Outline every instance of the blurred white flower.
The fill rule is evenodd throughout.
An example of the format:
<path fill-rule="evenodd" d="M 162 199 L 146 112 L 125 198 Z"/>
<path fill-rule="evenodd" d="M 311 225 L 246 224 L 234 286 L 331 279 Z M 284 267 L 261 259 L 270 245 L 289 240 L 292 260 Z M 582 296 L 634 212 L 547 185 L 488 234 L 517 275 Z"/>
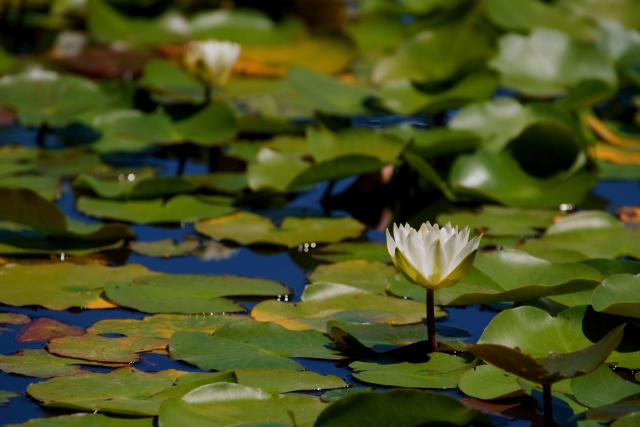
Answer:
<path fill-rule="evenodd" d="M 239 44 L 223 41 L 208 40 L 206 41 L 193 41 L 188 44 L 183 60 L 186 70 L 194 77 L 206 85 L 211 86 L 217 86 L 224 85 L 229 79 L 234 66 L 239 58 L 241 48 Z"/>
<path fill-rule="evenodd" d="M 478 248 L 481 236 L 476 237 L 469 242 L 469 227 L 459 232 L 457 227 L 453 228 L 449 222 L 441 229 L 438 224 L 431 225 L 428 221 L 416 230 L 407 224 L 398 226 L 394 223 L 393 230 L 393 238 L 387 229 L 387 247 L 393 262 L 402 274 L 412 282 L 428 289 L 436 289 L 455 285 L 468 271 L 471 267 Z"/>

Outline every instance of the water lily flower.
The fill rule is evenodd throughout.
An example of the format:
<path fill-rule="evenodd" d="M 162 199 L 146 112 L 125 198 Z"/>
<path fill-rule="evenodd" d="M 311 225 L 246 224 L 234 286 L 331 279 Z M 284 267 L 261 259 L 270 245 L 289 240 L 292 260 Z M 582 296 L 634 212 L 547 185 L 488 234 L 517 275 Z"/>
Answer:
<path fill-rule="evenodd" d="M 457 227 L 453 228 L 449 222 L 442 228 L 437 224 L 431 225 L 428 221 L 416 230 L 407 224 L 393 227 L 393 238 L 387 229 L 387 247 L 393 262 L 399 270 L 404 275 L 412 282 L 428 289 L 434 289 L 453 286 L 466 274 L 471 267 L 480 242 L 480 235 L 469 241 L 470 231 L 468 227 L 459 232 Z"/>
<path fill-rule="evenodd" d="M 239 44 L 226 41 L 207 40 L 203 41 L 191 41 L 188 45 L 183 58 L 184 66 L 189 73 L 208 87 L 224 85 L 229 80 L 233 68 L 239 57 L 241 48 Z"/>

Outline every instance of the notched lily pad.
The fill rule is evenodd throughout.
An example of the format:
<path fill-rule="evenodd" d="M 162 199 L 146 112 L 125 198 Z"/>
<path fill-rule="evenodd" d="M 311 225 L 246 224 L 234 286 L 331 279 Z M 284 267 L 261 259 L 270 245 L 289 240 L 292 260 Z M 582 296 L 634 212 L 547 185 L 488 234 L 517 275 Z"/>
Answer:
<path fill-rule="evenodd" d="M 72 326 L 53 319 L 43 317 L 37 319 L 20 330 L 16 337 L 16 342 L 25 342 L 41 340 L 47 340 L 72 335 L 79 335 L 85 332 L 83 329 L 78 327 Z"/>
<path fill-rule="evenodd" d="M 303 218 L 287 217 L 277 226 L 268 218 L 248 212 L 242 211 L 229 215 L 198 222 L 195 226 L 196 231 L 216 240 L 231 240 L 246 245 L 261 243 L 287 246 L 292 247 L 305 243 L 332 243 L 346 239 L 359 237 L 364 230 L 364 225 L 351 218 Z"/>
<path fill-rule="evenodd" d="M 176 313 L 189 314 L 218 313 L 244 311 L 243 307 L 230 300 L 222 297 L 235 296 L 273 296 L 286 295 L 290 293 L 289 289 L 277 282 L 271 280 L 228 275 L 179 275 L 159 274 L 139 277 L 129 281 L 115 282 L 106 283 L 105 290 L 106 294 L 109 299 L 119 305 L 133 308 L 150 313 Z"/>
<path fill-rule="evenodd" d="M 85 334 L 80 336 L 69 336 L 50 340 L 47 344 L 47 349 L 51 353 L 65 357 L 104 362 L 125 364 L 128 363 L 134 363 L 140 359 L 139 353 L 165 349 L 167 343 L 166 339 L 151 337 L 124 337 L 112 338 L 89 334 Z"/>
<path fill-rule="evenodd" d="M 329 359 L 341 359 L 339 355 L 330 349 L 331 341 L 318 331 L 290 331 L 274 323 L 250 321 L 246 320 L 229 324 L 219 329 L 212 335 L 195 332 L 177 332 L 170 338 L 169 351 L 172 358 L 182 360 L 195 365 L 202 369 L 217 370 L 240 368 L 284 368 L 302 370 L 302 366 L 289 358 L 294 357 Z"/>

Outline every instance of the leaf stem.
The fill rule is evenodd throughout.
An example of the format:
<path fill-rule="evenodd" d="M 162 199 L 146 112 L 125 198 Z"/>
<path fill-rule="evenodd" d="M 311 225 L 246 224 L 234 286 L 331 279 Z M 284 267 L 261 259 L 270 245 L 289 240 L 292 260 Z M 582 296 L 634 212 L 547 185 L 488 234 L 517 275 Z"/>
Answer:
<path fill-rule="evenodd" d="M 427 301 L 426 305 L 427 323 L 427 327 L 429 340 L 431 348 L 431 352 L 437 352 L 438 350 L 436 329 L 435 326 L 435 314 L 434 289 L 427 289 Z"/>
<path fill-rule="evenodd" d="M 543 400 L 544 422 L 544 427 L 553 427 L 555 426 L 553 418 L 552 401 L 552 391 L 551 384 L 543 384 Z"/>

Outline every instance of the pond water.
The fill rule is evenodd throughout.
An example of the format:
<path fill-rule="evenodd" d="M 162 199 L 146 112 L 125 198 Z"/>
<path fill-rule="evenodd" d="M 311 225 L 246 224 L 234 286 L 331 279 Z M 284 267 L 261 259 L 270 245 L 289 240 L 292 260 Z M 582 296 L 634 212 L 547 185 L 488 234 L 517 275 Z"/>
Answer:
<path fill-rule="evenodd" d="M 190 273 L 201 274 L 234 274 L 272 279 L 284 284 L 293 290 L 292 301 L 298 300 L 307 281 L 307 274 L 319 263 L 312 258 L 310 253 L 295 248 L 287 250 L 277 249 L 258 250 L 240 246 L 231 256 L 223 260 L 209 259 L 205 256 L 189 256 L 164 259 L 147 257 L 131 252 L 125 254 L 125 262 L 141 264 L 154 271 L 178 274 Z M 56 411 L 43 411 L 36 402 L 25 395 L 26 386 L 40 379 L 0 373 L 0 389 L 20 393 L 20 397 L 12 399 L 9 404 L 0 405 L 0 424 L 17 423 L 51 414 Z M 33 307 L 18 308 L 2 305 L 0 311 L 23 313 L 33 318 L 47 317 L 80 327 L 87 327 L 99 320 L 109 318 L 142 318 L 144 314 L 133 310 L 121 309 L 56 311 Z M 475 342 L 496 312 L 488 308 L 476 305 L 463 308 L 447 308 L 451 316 L 438 324 L 453 326 L 467 330 L 471 336 L 469 340 Z M 640 187 L 636 181 L 611 181 L 598 183 L 592 194 L 606 200 L 608 210 L 613 211 L 621 206 L 635 205 L 640 202 Z M 171 238 L 181 242 L 186 235 L 198 236 L 191 225 L 164 227 L 132 225 L 138 241 L 149 241 Z M 286 210 L 319 214 L 322 210 L 320 200 L 326 189 L 326 182 L 315 186 L 312 191 L 301 194 L 287 205 Z M 348 368 L 334 362 L 305 359 L 296 359 L 307 369 L 324 374 L 336 374 L 346 379 L 348 383 L 358 385 L 362 384 L 350 376 Z M 157 371 L 170 368 L 197 371 L 195 367 L 157 355 L 146 354 L 134 367 L 147 371 Z M 0 333 L 0 353 L 8 355 L 22 349 L 44 347 L 44 342 L 16 343 L 15 336 L 20 327 L 7 325 Z M 65 182 L 63 194 L 58 204 L 68 216 L 86 221 L 93 221 L 74 210 L 74 200 L 69 185 Z M 14 128 L 14 132 L 0 134 L 0 143 L 15 142 L 16 135 L 28 144 L 32 133 Z M 177 169 L 177 161 L 150 159 L 155 165 L 163 166 L 166 175 Z M 206 174 L 206 165 L 188 162 L 186 174 Z M 373 242 L 384 242 L 384 235 L 381 231 L 369 230 L 366 236 Z M 351 184 L 351 179 L 338 182 L 331 192 L 338 193 Z M 345 216 L 345 211 L 324 212 L 331 216 Z M 527 421 L 519 420 L 508 424 L 513 426 L 528 425 Z M 250 309 L 254 303 L 250 301 L 242 301 Z"/>

